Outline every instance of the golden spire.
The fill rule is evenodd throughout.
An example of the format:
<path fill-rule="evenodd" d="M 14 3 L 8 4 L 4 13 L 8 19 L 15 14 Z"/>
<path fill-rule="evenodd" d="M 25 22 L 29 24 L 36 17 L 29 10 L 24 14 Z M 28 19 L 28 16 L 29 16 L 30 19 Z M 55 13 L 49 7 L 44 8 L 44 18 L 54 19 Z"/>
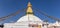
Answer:
<path fill-rule="evenodd" d="M 27 9 L 27 14 L 33 14 L 32 7 L 31 3 L 29 1 Z"/>

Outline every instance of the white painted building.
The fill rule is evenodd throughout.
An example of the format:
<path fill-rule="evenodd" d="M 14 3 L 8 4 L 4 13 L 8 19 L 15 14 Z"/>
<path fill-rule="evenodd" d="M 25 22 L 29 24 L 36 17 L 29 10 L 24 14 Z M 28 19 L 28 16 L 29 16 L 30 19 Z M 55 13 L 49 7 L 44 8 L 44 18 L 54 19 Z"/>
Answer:
<path fill-rule="evenodd" d="M 32 6 L 30 3 L 31 2 L 28 3 L 27 14 L 26 15 L 22 17 L 18 20 L 17 21 L 16 23 L 6 23 L 4 24 L 4 28 L 30 28 L 35 27 L 35 28 L 39 27 L 43 27 L 42 26 L 43 21 L 39 18 L 37 16 L 33 15 Z"/>

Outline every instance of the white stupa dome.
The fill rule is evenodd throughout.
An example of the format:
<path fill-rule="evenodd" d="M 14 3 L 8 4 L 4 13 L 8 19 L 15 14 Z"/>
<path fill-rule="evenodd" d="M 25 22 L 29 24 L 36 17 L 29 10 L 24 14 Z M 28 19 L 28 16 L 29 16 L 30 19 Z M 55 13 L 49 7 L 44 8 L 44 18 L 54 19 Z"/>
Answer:
<path fill-rule="evenodd" d="M 28 14 L 30 15 L 26 15 L 20 18 L 17 22 L 26 21 L 37 21 L 42 22 L 42 20 L 36 16 L 34 15 Z"/>

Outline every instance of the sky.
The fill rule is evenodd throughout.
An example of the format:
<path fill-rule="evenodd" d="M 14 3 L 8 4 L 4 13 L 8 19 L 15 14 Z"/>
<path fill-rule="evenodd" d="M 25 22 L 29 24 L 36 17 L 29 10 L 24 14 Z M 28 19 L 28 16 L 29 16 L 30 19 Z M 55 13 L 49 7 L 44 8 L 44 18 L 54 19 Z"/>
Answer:
<path fill-rule="evenodd" d="M 50 23 L 51 22 L 55 22 L 49 18 L 46 18 L 48 17 L 41 15 L 43 14 L 39 14 L 36 10 L 35 12 L 34 10 L 38 9 L 46 13 L 51 16 L 53 16 L 59 18 L 60 18 L 60 0 L 0 0 L 0 18 L 8 15 L 17 11 L 18 10 L 22 10 L 26 8 L 27 8 L 28 1 L 29 2 L 31 2 L 33 10 L 35 15 L 42 19 L 43 20 L 48 19 Z M 15 22 L 26 13 L 24 12 L 20 12 L 18 15 L 11 17 L 5 20 L 0 22 L 1 23 L 6 23 Z"/>

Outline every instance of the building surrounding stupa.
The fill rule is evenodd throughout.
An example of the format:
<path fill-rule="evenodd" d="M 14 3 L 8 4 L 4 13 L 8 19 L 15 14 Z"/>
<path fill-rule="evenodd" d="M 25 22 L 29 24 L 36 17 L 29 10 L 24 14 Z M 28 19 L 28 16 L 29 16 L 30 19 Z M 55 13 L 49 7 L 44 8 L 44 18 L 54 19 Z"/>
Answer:
<path fill-rule="evenodd" d="M 26 14 L 27 15 L 23 16 L 16 21 L 18 22 L 12 23 L 5 23 L 3 28 L 57 28 L 52 26 L 60 26 L 57 22 L 55 23 L 48 23 L 48 25 L 45 21 L 44 23 L 43 20 L 42 20 L 33 14 L 35 12 L 33 12 L 31 3 L 29 1 L 27 8 Z"/>

